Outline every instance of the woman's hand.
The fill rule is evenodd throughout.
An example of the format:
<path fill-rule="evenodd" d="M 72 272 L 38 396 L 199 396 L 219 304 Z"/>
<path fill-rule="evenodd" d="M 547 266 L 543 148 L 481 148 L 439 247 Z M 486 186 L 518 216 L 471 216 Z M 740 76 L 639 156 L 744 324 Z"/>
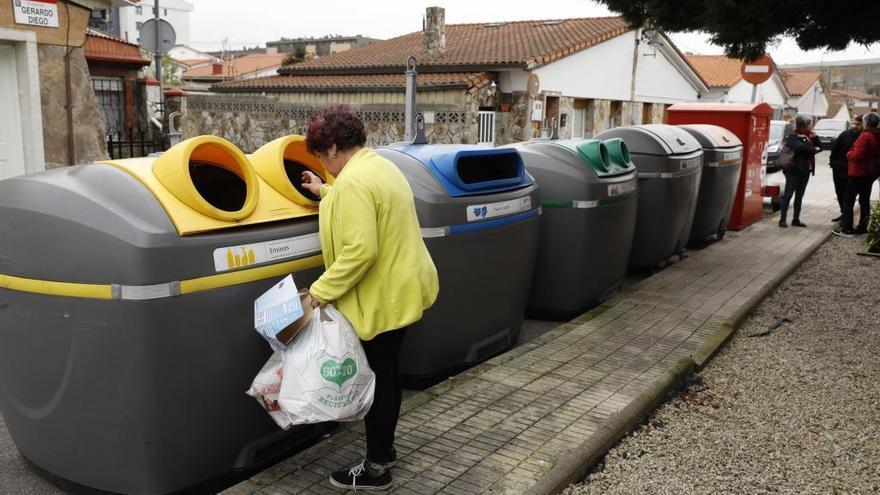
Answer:
<path fill-rule="evenodd" d="M 312 293 L 310 291 L 309 296 L 310 302 L 313 309 L 316 308 L 321 307 L 321 308 L 325 307 L 327 303 L 323 301 L 322 301 L 318 298 Z"/>
<path fill-rule="evenodd" d="M 305 171 L 301 173 L 302 186 L 316 196 L 320 197 L 320 189 L 323 183 L 321 179 L 317 175 L 310 171 Z"/>

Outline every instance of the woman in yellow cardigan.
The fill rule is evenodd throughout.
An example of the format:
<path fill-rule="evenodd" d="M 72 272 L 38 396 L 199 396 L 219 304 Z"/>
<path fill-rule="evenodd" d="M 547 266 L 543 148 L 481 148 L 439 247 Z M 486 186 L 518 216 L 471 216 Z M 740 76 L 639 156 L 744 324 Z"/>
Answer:
<path fill-rule="evenodd" d="M 317 156 L 326 170 L 336 178 L 332 185 L 322 184 L 318 177 L 310 172 L 303 173 L 303 186 L 321 197 L 319 216 L 320 236 L 326 272 L 309 288 L 314 306 L 332 301 L 351 323 L 361 340 L 370 366 L 376 375 L 375 400 L 365 420 L 367 453 L 365 458 L 350 468 L 333 473 L 329 479 L 333 486 L 344 489 L 358 488 L 380 490 L 390 488 L 392 481 L 390 470 L 397 461 L 393 443 L 401 402 L 398 356 L 407 326 L 419 320 L 423 312 L 435 302 L 438 291 L 437 272 L 421 236 L 412 191 L 404 176 L 391 162 L 365 147 L 366 135 L 362 122 L 345 106 L 334 106 L 313 117 L 308 127 L 306 142 L 309 151 Z"/>

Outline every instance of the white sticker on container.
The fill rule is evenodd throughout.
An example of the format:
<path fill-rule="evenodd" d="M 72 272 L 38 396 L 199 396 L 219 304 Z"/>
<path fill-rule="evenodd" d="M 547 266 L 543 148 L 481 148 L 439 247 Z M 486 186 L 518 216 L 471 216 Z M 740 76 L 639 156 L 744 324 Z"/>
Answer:
<path fill-rule="evenodd" d="M 631 181 L 617 184 L 610 184 L 608 187 L 608 196 L 616 196 L 629 193 L 635 190 L 636 186 L 636 181 Z"/>
<path fill-rule="evenodd" d="M 725 153 L 723 157 L 723 161 L 727 161 L 740 160 L 741 158 L 741 152 L 727 152 L 729 153 Z"/>
<path fill-rule="evenodd" d="M 218 248 L 214 250 L 213 255 L 216 272 L 221 272 L 263 263 L 281 260 L 319 253 L 321 249 L 318 234 L 314 233 L 306 235 L 256 243 Z"/>
<path fill-rule="evenodd" d="M 492 203 L 473 205 L 467 206 L 467 222 L 486 220 L 491 218 L 519 213 L 531 209 L 531 197 L 527 196 L 517 199 Z"/>

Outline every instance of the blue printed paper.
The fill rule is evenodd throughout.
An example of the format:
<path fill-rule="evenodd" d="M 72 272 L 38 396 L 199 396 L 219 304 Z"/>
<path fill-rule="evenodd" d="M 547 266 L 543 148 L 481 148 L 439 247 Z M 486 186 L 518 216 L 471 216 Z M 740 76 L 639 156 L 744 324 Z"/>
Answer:
<path fill-rule="evenodd" d="M 286 348 L 285 344 L 278 340 L 277 335 L 297 320 L 304 314 L 297 288 L 291 275 L 288 275 L 256 300 L 254 304 L 254 322 L 256 331 L 276 350 L 282 350 Z"/>

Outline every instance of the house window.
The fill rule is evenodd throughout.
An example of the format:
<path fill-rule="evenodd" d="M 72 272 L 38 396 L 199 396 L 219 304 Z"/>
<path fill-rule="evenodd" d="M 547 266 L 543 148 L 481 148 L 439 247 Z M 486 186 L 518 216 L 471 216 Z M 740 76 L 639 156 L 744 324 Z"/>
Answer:
<path fill-rule="evenodd" d="M 163 9 L 163 15 L 166 17 L 168 17 L 168 11 L 167 9 Z"/>
<path fill-rule="evenodd" d="M 96 76 L 92 78 L 92 83 L 96 98 L 97 105 L 105 131 L 108 136 L 112 136 L 116 139 L 122 139 L 124 131 L 124 119 L 125 99 L 123 78 L 119 77 L 98 77 Z"/>
<path fill-rule="evenodd" d="M 135 11 L 136 15 L 143 15 L 143 9 L 141 5 L 135 7 Z"/>
<path fill-rule="evenodd" d="M 136 22 L 136 28 L 139 32 L 142 28 L 143 24 L 143 22 Z"/>

